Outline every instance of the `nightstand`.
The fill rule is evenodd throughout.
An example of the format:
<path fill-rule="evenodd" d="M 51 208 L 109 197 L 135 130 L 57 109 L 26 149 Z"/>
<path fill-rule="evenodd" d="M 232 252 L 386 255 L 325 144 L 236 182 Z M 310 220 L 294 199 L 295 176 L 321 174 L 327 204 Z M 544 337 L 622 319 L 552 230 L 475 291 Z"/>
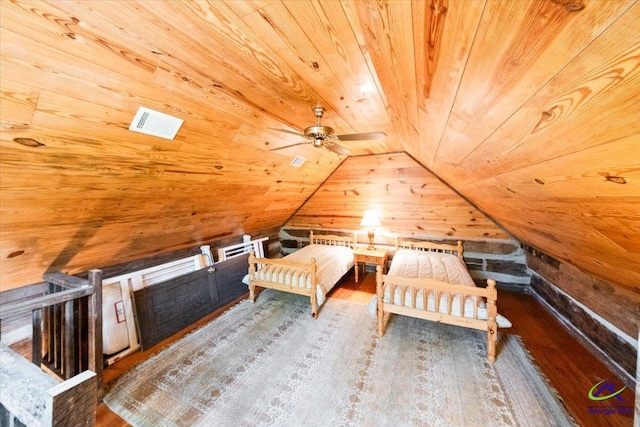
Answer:
<path fill-rule="evenodd" d="M 358 246 L 353 251 L 354 255 L 355 273 L 355 282 L 358 282 L 359 263 L 373 263 L 381 266 L 384 273 L 385 264 L 387 257 L 388 249 L 379 247 L 370 250 L 365 246 Z"/>

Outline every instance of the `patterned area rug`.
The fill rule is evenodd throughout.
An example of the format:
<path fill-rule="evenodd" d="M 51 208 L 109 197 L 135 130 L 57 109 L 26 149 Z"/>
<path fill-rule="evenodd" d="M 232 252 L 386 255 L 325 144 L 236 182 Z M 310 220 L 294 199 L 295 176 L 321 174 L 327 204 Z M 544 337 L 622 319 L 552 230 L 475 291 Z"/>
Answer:
<path fill-rule="evenodd" d="M 244 301 L 209 323 L 134 368 L 117 382 L 104 399 L 107 406 L 134 426 L 485 426 L 568 426 L 574 423 L 533 363 L 517 336 L 500 333 L 497 362 L 490 364 L 486 359 L 485 333 L 393 315 L 384 338 L 377 337 L 375 321 L 364 306 L 330 298 L 322 307 L 317 320 L 310 318 L 308 298 L 265 289 L 253 305 Z"/>

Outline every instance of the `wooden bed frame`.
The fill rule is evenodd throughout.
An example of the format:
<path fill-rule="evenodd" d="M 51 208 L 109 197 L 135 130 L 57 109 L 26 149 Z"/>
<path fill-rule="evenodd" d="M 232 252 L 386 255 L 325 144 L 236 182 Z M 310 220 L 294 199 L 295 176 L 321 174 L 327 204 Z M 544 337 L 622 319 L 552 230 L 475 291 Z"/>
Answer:
<path fill-rule="evenodd" d="M 384 336 L 386 324 L 391 313 L 474 329 L 487 331 L 487 354 L 489 362 L 494 362 L 496 358 L 497 326 L 497 293 L 495 280 L 487 279 L 488 288 L 482 288 L 466 285 L 452 284 L 428 278 L 412 278 L 384 275 L 378 265 L 376 278 L 378 336 Z M 462 261 L 463 257 L 462 241 L 458 241 L 457 246 L 427 242 L 409 242 L 396 240 L 396 249 L 408 249 L 441 252 L 456 254 Z M 480 297 L 486 300 L 487 320 L 478 319 L 478 303 L 474 304 L 473 319 L 453 314 L 453 298 L 456 294 L 460 295 L 459 300 L 459 307 L 460 313 L 464 313 L 465 301 L 469 298 Z M 386 288 L 390 288 L 389 295 L 395 295 L 396 290 L 400 289 L 401 305 L 392 304 L 383 302 Z M 444 293 L 449 293 L 448 304 L 445 314 L 440 312 L 440 296 Z M 427 311 L 428 293 L 434 293 L 435 311 Z M 422 309 L 417 308 L 417 293 L 423 289 Z M 411 298 L 410 307 L 404 306 L 407 302 L 405 298 L 408 289 Z"/>
<path fill-rule="evenodd" d="M 269 288 L 292 293 L 308 296 L 310 300 L 312 312 L 312 317 L 316 318 L 318 314 L 317 292 L 318 280 L 317 276 L 318 266 L 315 258 L 310 259 L 308 263 L 304 263 L 288 261 L 286 257 L 277 259 L 261 258 L 256 257 L 252 250 L 249 256 L 249 290 L 251 302 L 255 302 L 255 287 Z M 262 268 L 269 265 L 273 265 L 278 266 L 290 273 L 295 271 L 304 272 L 311 275 L 312 281 L 310 288 L 295 287 L 269 281 L 259 280 L 254 278 L 258 265 Z M 330 246 L 343 246 L 353 248 L 357 245 L 357 237 L 355 233 L 351 238 L 345 236 L 329 235 L 321 235 L 315 236 L 311 230 L 310 235 L 310 244 L 318 244 Z"/>

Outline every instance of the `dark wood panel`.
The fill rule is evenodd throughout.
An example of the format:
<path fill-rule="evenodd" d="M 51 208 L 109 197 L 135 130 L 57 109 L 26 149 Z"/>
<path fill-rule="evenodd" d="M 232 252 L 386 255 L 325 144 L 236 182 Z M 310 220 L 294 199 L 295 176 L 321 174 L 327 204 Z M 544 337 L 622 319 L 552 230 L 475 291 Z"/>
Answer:
<path fill-rule="evenodd" d="M 624 340 L 601 323 L 596 320 L 576 303 L 558 290 L 555 286 L 540 276 L 534 275 L 532 279 L 532 286 L 539 295 L 565 318 L 582 334 L 604 353 L 613 360 L 628 374 L 629 378 L 635 378 L 637 352 L 633 345 Z"/>
<path fill-rule="evenodd" d="M 216 264 L 212 268 L 208 267 L 167 281 L 146 287 L 133 293 L 140 344 L 143 351 L 148 348 L 189 326 L 208 315 L 220 307 L 247 293 L 248 288 L 241 280 L 247 272 L 248 264 L 248 253 Z"/>
<path fill-rule="evenodd" d="M 213 276 L 207 268 L 164 282 L 146 287 L 134 293 L 134 301 L 141 349 L 145 350 L 161 340 L 170 336 L 209 314 L 214 310 L 218 301 L 218 297 Z"/>
<path fill-rule="evenodd" d="M 248 292 L 248 288 L 246 284 L 242 283 L 242 279 L 248 273 L 248 254 L 246 254 L 229 259 L 224 262 L 216 264 L 215 278 L 216 282 L 219 299 L 219 305 L 223 305 L 243 295 Z"/>
<path fill-rule="evenodd" d="M 640 293 L 636 288 L 617 286 L 589 275 L 563 262 L 558 261 L 535 249 L 528 247 L 527 262 L 529 268 L 564 292 L 602 317 L 628 335 L 633 338 L 640 327 Z"/>

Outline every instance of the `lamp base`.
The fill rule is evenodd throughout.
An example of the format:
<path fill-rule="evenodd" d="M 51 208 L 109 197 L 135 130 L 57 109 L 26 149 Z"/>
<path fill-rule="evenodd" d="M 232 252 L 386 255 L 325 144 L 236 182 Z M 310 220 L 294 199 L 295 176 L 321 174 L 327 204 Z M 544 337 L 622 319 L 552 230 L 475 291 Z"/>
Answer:
<path fill-rule="evenodd" d="M 373 245 L 374 237 L 374 230 L 373 228 L 368 231 L 369 246 L 368 244 L 367 250 L 375 250 L 375 246 Z"/>

